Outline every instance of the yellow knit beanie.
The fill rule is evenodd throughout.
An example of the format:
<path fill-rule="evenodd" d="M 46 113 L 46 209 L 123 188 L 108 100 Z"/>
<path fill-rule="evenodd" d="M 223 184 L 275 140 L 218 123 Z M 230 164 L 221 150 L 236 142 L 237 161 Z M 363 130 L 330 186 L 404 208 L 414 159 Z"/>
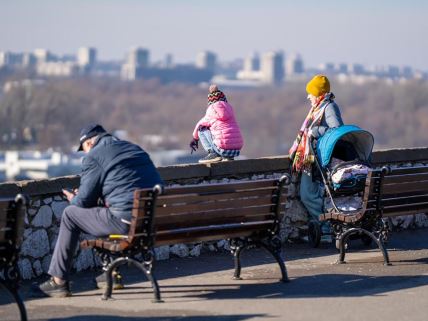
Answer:
<path fill-rule="evenodd" d="M 307 84 L 306 89 L 307 93 L 312 95 L 316 97 L 318 97 L 326 93 L 330 92 L 330 85 L 329 81 L 327 77 L 323 75 L 315 75 Z"/>

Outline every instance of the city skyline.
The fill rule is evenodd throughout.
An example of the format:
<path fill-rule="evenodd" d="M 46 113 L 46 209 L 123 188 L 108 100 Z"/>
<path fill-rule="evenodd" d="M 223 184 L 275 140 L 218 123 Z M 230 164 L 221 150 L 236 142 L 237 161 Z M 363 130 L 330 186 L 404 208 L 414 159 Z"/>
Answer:
<path fill-rule="evenodd" d="M 428 22 L 426 18 L 428 5 L 422 1 L 389 1 L 381 0 L 374 3 L 364 0 L 354 4 L 331 0 L 323 2 L 322 8 L 316 1 L 307 1 L 303 4 L 295 4 L 288 1 L 265 1 L 261 4 L 254 1 L 235 1 L 231 4 L 221 0 L 212 5 L 193 1 L 151 3 L 147 1 L 128 0 L 64 1 L 59 4 L 49 0 L 33 2 L 22 0 L 0 4 L 0 29 L 11 31 L 0 33 L 0 50 L 15 51 L 31 51 L 35 48 L 46 48 L 60 54 L 67 54 L 82 46 L 97 47 L 100 60 L 123 60 L 125 49 L 137 45 L 150 49 L 153 60 L 162 60 L 168 54 L 173 54 L 175 62 L 182 63 L 194 61 L 196 54 L 203 50 L 214 51 L 222 61 L 242 58 L 254 51 L 284 50 L 288 54 L 300 52 L 308 66 L 316 66 L 324 62 L 345 63 L 360 63 L 366 65 L 387 65 L 410 66 L 417 69 L 428 70 L 428 63 L 425 58 L 428 53 L 428 43 L 418 38 L 422 30 L 428 30 Z"/>

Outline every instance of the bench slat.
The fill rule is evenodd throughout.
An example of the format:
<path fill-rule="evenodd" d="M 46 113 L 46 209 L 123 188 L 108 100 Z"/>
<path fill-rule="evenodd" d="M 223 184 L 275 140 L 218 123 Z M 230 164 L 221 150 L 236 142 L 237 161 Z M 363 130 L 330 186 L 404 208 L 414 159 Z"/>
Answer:
<path fill-rule="evenodd" d="M 403 195 L 405 196 L 399 195 L 401 196 L 393 195 L 384 195 L 386 196 L 382 198 L 382 204 L 385 206 L 389 206 L 410 204 L 428 202 L 428 194 L 424 194 L 420 195 Z M 376 203 L 376 200 L 372 200 L 367 204 L 371 205 Z"/>
<path fill-rule="evenodd" d="M 209 216 L 218 217 L 219 215 L 218 211 L 208 211 L 206 212 L 200 212 L 192 213 L 194 212 L 186 213 L 171 213 L 171 215 L 157 216 L 155 220 L 159 224 L 165 221 L 171 220 L 178 221 L 186 221 L 188 216 L 195 215 L 195 219 L 203 220 L 205 216 Z M 255 215 L 262 215 L 269 214 L 274 215 L 271 210 L 272 210 L 272 205 L 266 205 L 262 206 L 258 206 L 248 207 L 240 209 L 240 213 L 236 210 L 231 212 L 227 215 L 232 216 L 247 217 L 251 217 Z M 285 203 L 282 203 L 280 213 L 281 216 L 285 215 Z M 144 217 L 139 217 L 141 218 L 135 219 L 138 221 L 144 220 Z"/>
<path fill-rule="evenodd" d="M 404 174 L 400 175 L 388 175 L 384 177 L 383 184 L 398 184 L 423 181 L 428 181 L 428 172 L 425 173 Z"/>
<path fill-rule="evenodd" d="M 177 229 L 198 228 L 205 229 L 209 231 L 212 226 L 216 226 L 219 224 L 227 225 L 236 224 L 246 224 L 259 221 L 273 220 L 276 218 L 271 214 L 267 214 L 265 215 L 258 215 L 252 218 L 250 217 L 243 218 L 242 220 L 239 220 L 239 217 L 232 218 L 223 220 L 219 222 L 214 219 L 204 221 L 204 224 L 198 224 L 198 222 L 194 222 L 186 223 L 182 222 L 170 224 L 169 223 L 160 225 L 156 225 L 156 231 L 162 232 L 169 231 L 173 231 Z"/>
<path fill-rule="evenodd" d="M 396 168 L 392 168 L 390 173 L 387 175 L 401 175 L 423 173 L 427 173 L 428 171 L 428 166 L 415 166 L 413 167 L 406 167 Z"/>
<path fill-rule="evenodd" d="M 203 196 L 193 194 L 189 195 L 185 195 L 182 197 L 167 198 L 165 197 L 159 197 L 156 204 L 157 208 L 161 207 L 176 206 L 191 204 L 200 204 L 204 202 L 215 201 L 230 201 L 236 199 L 254 198 L 254 197 L 258 196 L 260 197 L 271 198 L 272 194 L 272 191 L 268 190 L 266 191 L 254 191 L 243 193 L 232 193 L 212 195 L 201 195 Z"/>
<path fill-rule="evenodd" d="M 202 225 L 207 224 L 211 225 L 220 224 L 224 224 L 232 222 L 244 222 L 254 220 L 255 217 L 267 217 L 265 216 L 275 217 L 274 213 L 270 212 L 268 208 L 261 208 L 259 207 L 254 209 L 248 209 L 248 211 L 252 210 L 253 213 L 246 212 L 244 215 L 237 211 L 233 212 L 229 212 L 227 216 L 222 216 L 223 211 L 206 212 L 201 215 L 200 213 L 188 213 L 176 215 L 172 215 L 159 217 L 156 218 L 155 223 L 156 229 L 164 229 L 168 228 L 173 229 L 179 224 L 183 225 L 188 224 L 189 226 L 194 225 Z"/>
<path fill-rule="evenodd" d="M 395 194 L 413 192 L 428 192 L 428 180 L 424 181 L 422 181 L 405 183 L 397 184 L 399 183 L 391 184 L 384 184 L 382 187 L 382 193 L 386 195 L 387 194 Z"/>
<path fill-rule="evenodd" d="M 175 244 L 180 242 L 187 243 L 209 240 L 216 240 L 225 239 L 242 236 L 250 236 L 254 231 L 267 230 L 273 227 L 274 221 L 272 220 L 265 221 L 253 222 L 248 223 L 223 225 L 209 226 L 197 228 L 192 228 L 178 229 L 171 231 L 161 231 L 156 234 L 156 238 L 155 245 Z"/>
<path fill-rule="evenodd" d="M 278 180 L 272 179 L 265 179 L 267 180 L 249 181 L 230 183 L 213 184 L 195 185 L 187 186 L 173 187 L 167 188 L 164 195 L 189 194 L 195 194 L 214 193 L 212 194 L 221 193 L 232 192 L 248 190 L 252 190 L 258 188 L 263 188 L 276 186 Z"/>
<path fill-rule="evenodd" d="M 383 215 L 385 217 L 390 217 L 404 215 L 409 215 L 427 213 L 428 211 L 428 203 L 424 203 L 426 204 L 415 204 L 410 206 L 399 208 L 401 207 L 392 207 L 384 208 Z"/>
<path fill-rule="evenodd" d="M 201 212 L 209 210 L 215 210 L 228 209 L 237 210 L 242 207 L 256 206 L 265 205 L 273 205 L 272 201 L 270 197 L 265 197 L 263 198 L 253 198 L 234 200 L 234 199 L 226 201 L 216 202 L 206 202 L 178 205 L 169 205 L 162 207 L 156 209 L 156 216 L 158 217 L 171 214 L 169 213 L 183 213 L 196 211 L 197 212 Z"/>
<path fill-rule="evenodd" d="M 404 209 L 409 208 L 410 211 L 413 208 L 417 208 L 424 209 L 428 210 L 428 201 L 424 200 L 426 201 L 408 203 L 390 204 L 384 204 L 383 202 L 383 210 L 385 211 L 389 211 L 391 212 L 395 210 L 395 209 L 399 210 L 401 209 L 406 210 Z"/>

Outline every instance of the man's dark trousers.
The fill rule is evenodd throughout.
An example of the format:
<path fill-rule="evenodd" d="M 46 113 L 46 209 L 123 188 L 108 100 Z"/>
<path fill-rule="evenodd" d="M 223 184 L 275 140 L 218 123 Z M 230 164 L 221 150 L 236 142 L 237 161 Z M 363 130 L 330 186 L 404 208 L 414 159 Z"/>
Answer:
<path fill-rule="evenodd" d="M 96 237 L 103 237 L 112 234 L 128 234 L 129 225 L 113 215 L 108 208 L 101 207 L 87 208 L 83 208 L 72 205 L 65 208 L 62 216 L 58 238 L 56 243 L 48 273 L 53 276 L 66 280 L 68 280 L 69 273 L 71 269 L 72 261 L 75 250 L 78 245 L 80 232 L 86 233 Z"/>

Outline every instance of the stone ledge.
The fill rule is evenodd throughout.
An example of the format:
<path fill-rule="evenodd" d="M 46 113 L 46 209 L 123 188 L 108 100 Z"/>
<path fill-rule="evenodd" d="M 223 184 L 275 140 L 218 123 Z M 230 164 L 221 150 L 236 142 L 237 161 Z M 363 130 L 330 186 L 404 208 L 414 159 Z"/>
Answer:
<path fill-rule="evenodd" d="M 193 164 L 179 165 L 164 167 L 159 167 L 159 172 L 166 183 L 186 183 L 221 178 L 219 177 L 228 178 L 249 177 L 255 174 L 264 174 L 279 173 L 288 171 L 290 166 L 290 161 L 288 155 L 281 155 L 254 159 L 238 160 L 227 162 L 223 162 L 208 164 Z M 60 192 L 62 188 L 73 188 L 79 185 L 79 176 L 67 176 L 44 180 L 30 181 L 9 182 L 0 184 L 0 196 L 12 196 L 20 192 L 25 193 L 30 196 L 35 195 L 55 194 Z M 417 148 L 409 148 L 374 151 L 372 158 L 373 164 L 378 165 L 395 163 L 418 162 L 428 162 L 428 147 L 421 147 Z"/>
<path fill-rule="evenodd" d="M 428 161 L 428 147 L 418 147 L 416 148 L 404 148 L 398 149 L 380 150 L 374 151 L 372 156 L 372 160 L 374 164 L 394 163 L 413 162 L 424 161 Z"/>
<path fill-rule="evenodd" d="M 6 198 L 11 197 L 15 197 L 16 195 L 17 194 L 22 192 L 20 186 L 16 183 L 4 183 L 0 184 L 0 198 L 4 197 Z"/>
<path fill-rule="evenodd" d="M 288 170 L 290 162 L 288 156 L 276 156 L 274 157 L 269 157 L 254 159 L 241 160 L 226 162 L 213 163 L 206 166 L 210 166 L 210 177 L 228 177 L 258 174 L 263 173 L 284 172 Z"/>
<path fill-rule="evenodd" d="M 178 165 L 163 167 L 159 167 L 158 169 L 161 176 L 164 181 L 172 181 L 180 179 L 188 179 L 206 177 L 210 177 L 210 169 L 206 165 L 200 164 L 187 164 L 185 165 Z"/>
<path fill-rule="evenodd" d="M 21 181 L 17 183 L 21 188 L 22 192 L 23 193 L 30 196 L 35 195 L 41 195 L 56 194 L 60 193 L 63 188 L 77 188 L 79 185 L 80 177 L 74 175 L 72 176 L 68 176 L 49 179 L 33 181 Z"/>

